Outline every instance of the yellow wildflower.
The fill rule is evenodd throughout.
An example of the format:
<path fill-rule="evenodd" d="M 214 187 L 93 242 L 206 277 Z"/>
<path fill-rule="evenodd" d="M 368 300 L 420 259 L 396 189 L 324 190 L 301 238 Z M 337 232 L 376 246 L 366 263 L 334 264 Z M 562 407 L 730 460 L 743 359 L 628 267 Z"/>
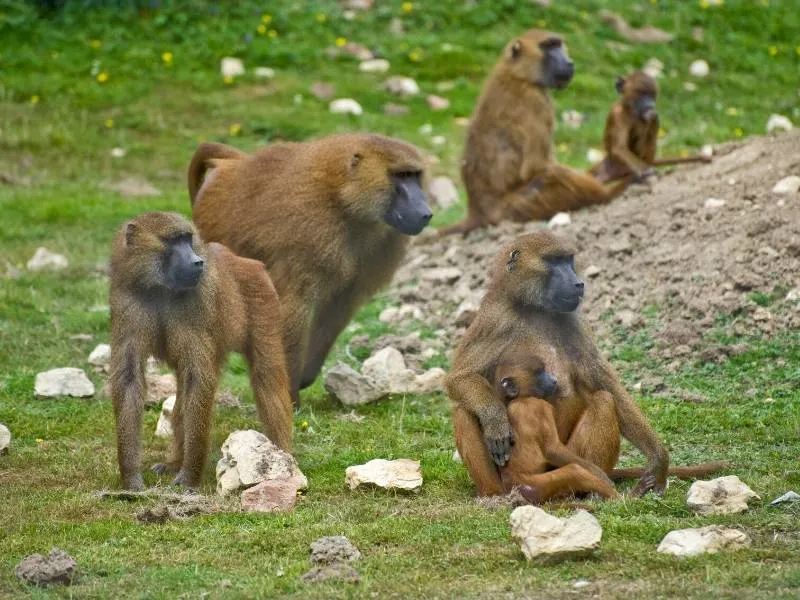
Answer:
<path fill-rule="evenodd" d="M 229 131 L 229 132 L 231 136 L 238 136 L 241 132 L 241 125 L 237 123 L 235 123 L 230 126 Z"/>
<path fill-rule="evenodd" d="M 545 20 L 543 19 L 539 19 L 538 21 L 537 19 L 536 26 L 539 28 L 545 28 L 547 24 Z"/>
<path fill-rule="evenodd" d="M 114 127 L 114 120 L 111 118 L 107 118 L 104 122 L 105 127 L 110 129 Z"/>
<path fill-rule="evenodd" d="M 35 105 L 39 103 L 40 99 L 41 98 L 37 95 L 33 95 L 30 99 L 30 104 Z"/>
<path fill-rule="evenodd" d="M 316 21 L 321 24 L 325 23 L 327 20 L 327 15 L 323 13 L 317 13 L 315 17 Z"/>
<path fill-rule="evenodd" d="M 772 57 L 776 56 L 778 53 L 778 48 L 775 46 L 770 46 L 768 49 L 769 55 Z"/>
<path fill-rule="evenodd" d="M 97 82 L 102 84 L 103 83 L 107 82 L 109 79 L 109 74 L 106 72 L 100 72 L 96 77 Z"/>
<path fill-rule="evenodd" d="M 273 29 L 270 29 L 267 34 L 268 38 L 274 39 L 275 38 L 279 35 L 277 31 Z"/>
<path fill-rule="evenodd" d="M 347 39 L 344 37 L 337 37 L 335 41 L 335 45 L 340 48 L 345 46 L 347 43 Z"/>
<path fill-rule="evenodd" d="M 101 46 L 101 41 L 95 39 L 90 42 L 90 47 L 94 49 L 99 49 Z"/>
<path fill-rule="evenodd" d="M 558 144 L 557 149 L 559 153 L 567 153 L 571 150 L 570 149 L 569 145 L 565 143 L 562 143 Z"/>
<path fill-rule="evenodd" d="M 404 2 L 402 5 L 402 11 L 405 13 L 411 13 L 413 10 L 414 6 L 412 2 Z"/>
<path fill-rule="evenodd" d="M 264 14 L 261 19 L 264 24 L 270 24 L 272 21 L 272 16 L 268 14 Z"/>
<path fill-rule="evenodd" d="M 663 128 L 659 128 L 657 136 L 659 137 L 657 138 L 664 138 L 667 134 L 666 130 Z"/>
<path fill-rule="evenodd" d="M 229 85 L 233 83 L 234 79 L 234 77 L 229 75 L 225 76 L 224 76 L 223 80 L 226 85 Z"/>
<path fill-rule="evenodd" d="M 173 54 L 170 52 L 163 52 L 161 56 L 162 60 L 165 64 L 166 65 L 171 65 L 173 61 Z"/>
<path fill-rule="evenodd" d="M 416 48 L 408 54 L 408 58 L 413 62 L 419 62 L 422 60 L 423 56 L 423 52 L 420 48 Z"/>
<path fill-rule="evenodd" d="M 738 114 L 738 109 L 734 107 L 728 107 L 726 110 L 726 114 L 729 116 L 737 116 Z"/>
<path fill-rule="evenodd" d="M 303 430 L 307 430 L 309 428 L 309 424 L 307 420 L 305 420 L 300 424 L 300 428 Z"/>
<path fill-rule="evenodd" d="M 741 128 L 737 127 L 736 129 L 735 127 L 734 133 L 735 137 L 739 138 L 743 136 L 743 131 Z"/>
<path fill-rule="evenodd" d="M 41 444 L 44 443 L 44 440 L 40 438 L 36 438 L 36 440 L 35 440 L 37 444 Z"/>
<path fill-rule="evenodd" d="M 259 24 L 257 28 L 257 31 L 259 35 L 265 35 L 267 30 L 266 26 L 263 24 Z"/>

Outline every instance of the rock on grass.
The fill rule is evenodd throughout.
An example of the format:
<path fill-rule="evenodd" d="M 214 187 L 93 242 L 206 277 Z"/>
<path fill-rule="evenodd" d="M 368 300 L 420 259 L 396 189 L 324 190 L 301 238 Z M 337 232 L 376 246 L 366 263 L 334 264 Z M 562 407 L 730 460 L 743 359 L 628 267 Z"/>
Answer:
<path fill-rule="evenodd" d="M 396 489 L 408 491 L 416 491 L 421 487 L 423 480 L 419 462 L 408 459 L 387 460 L 383 459 L 374 459 L 364 464 L 347 467 L 346 472 L 346 482 L 351 490 L 361 486 L 374 486 L 386 489 Z"/>
<path fill-rule="evenodd" d="M 579 510 L 573 516 L 564 519 L 553 516 L 538 507 L 528 505 L 518 507 L 510 514 L 511 536 L 518 540 L 521 550 L 528 560 L 534 560 L 549 563 L 571 558 L 583 557 L 595 551 L 599 546 L 602 535 L 602 529 L 596 518 L 585 510 Z"/>
<path fill-rule="evenodd" d="M 26 557 L 15 569 L 15 575 L 21 580 L 27 583 L 39 586 L 45 586 L 57 584 L 64 585 L 71 585 L 75 579 L 77 568 L 77 561 L 63 550 L 54 547 L 47 556 L 36 554 Z"/>
<path fill-rule="evenodd" d="M 658 553 L 670 554 L 680 557 L 688 557 L 703 554 L 742 549 L 751 545 L 751 539 L 747 534 L 737 529 L 726 528 L 718 525 L 705 526 L 707 527 L 673 530 L 667 534 L 657 548 Z"/>
<path fill-rule="evenodd" d="M 92 397 L 95 392 L 95 386 L 88 378 L 82 369 L 66 367 L 38 373 L 35 379 L 35 394 L 40 397 L 58 397 L 62 396 L 83 397 Z"/>

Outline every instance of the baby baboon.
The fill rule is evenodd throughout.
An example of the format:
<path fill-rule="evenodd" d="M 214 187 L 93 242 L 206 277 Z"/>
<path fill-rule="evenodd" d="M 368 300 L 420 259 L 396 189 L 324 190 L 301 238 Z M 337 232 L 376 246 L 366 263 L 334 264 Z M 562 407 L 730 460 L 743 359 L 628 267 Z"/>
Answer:
<path fill-rule="evenodd" d="M 140 429 L 146 388 L 145 369 L 149 355 L 165 361 L 176 373 L 178 388 L 172 419 L 174 435 L 171 457 L 166 465 L 155 465 L 155 471 L 178 470 L 174 483 L 191 489 L 199 487 L 208 453 L 214 398 L 221 367 L 230 351 L 242 352 L 250 365 L 251 383 L 258 412 L 269 438 L 285 450 L 291 450 L 292 405 L 281 337 L 280 310 L 277 294 L 262 263 L 238 257 L 219 244 L 202 244 L 192 224 L 180 215 L 170 213 L 146 213 L 124 224 L 114 239 L 111 261 L 111 388 L 116 421 L 119 464 L 124 488 L 142 490 Z"/>
<path fill-rule="evenodd" d="M 200 145 L 189 168 L 189 185 L 195 222 L 204 238 L 224 243 L 237 253 L 265 262 L 280 295 L 284 324 L 284 340 L 294 399 L 299 389 L 313 383 L 333 343 L 358 308 L 390 279 L 402 260 L 410 236 L 420 233 L 432 216 L 422 189 L 423 162 L 419 152 L 409 144 L 380 136 L 355 134 L 334 136 L 310 142 L 273 144 L 250 155 L 217 143 Z"/>
<path fill-rule="evenodd" d="M 585 173 L 560 165 L 553 156 L 553 135 L 555 124 L 555 113 L 548 89 L 566 87 L 573 75 L 574 65 L 567 55 L 566 47 L 559 35 L 539 30 L 532 30 L 508 43 L 485 86 L 470 123 L 461 170 L 468 197 L 468 213 L 465 220 L 451 227 L 440 230 L 440 234 L 465 233 L 473 229 L 505 220 L 524 221 L 549 218 L 557 212 L 573 210 L 590 205 L 608 202 L 624 189 L 624 185 L 607 188 Z"/>
<path fill-rule="evenodd" d="M 602 183 L 623 178 L 627 182 L 640 182 L 655 172 L 652 167 L 694 162 L 710 162 L 712 157 L 703 155 L 681 158 L 656 159 L 659 122 L 656 106 L 658 87 L 655 79 L 641 71 L 635 71 L 626 78 L 618 77 L 615 83 L 616 90 L 621 96 L 609 112 L 606 122 L 604 136 L 604 146 L 607 154 L 605 158 L 592 167 L 589 171 Z"/>

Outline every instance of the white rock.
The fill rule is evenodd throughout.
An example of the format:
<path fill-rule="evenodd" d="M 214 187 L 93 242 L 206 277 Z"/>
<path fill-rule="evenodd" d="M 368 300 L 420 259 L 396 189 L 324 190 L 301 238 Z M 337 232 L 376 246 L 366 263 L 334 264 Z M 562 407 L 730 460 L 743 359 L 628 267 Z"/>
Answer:
<path fill-rule="evenodd" d="M 60 270 L 68 267 L 68 261 L 65 256 L 52 252 L 44 247 L 38 247 L 33 256 L 27 263 L 27 269 L 31 271 L 54 270 Z"/>
<path fill-rule="evenodd" d="M 790 119 L 782 115 L 776 114 L 771 114 L 767 122 L 766 129 L 768 133 L 772 133 L 775 131 L 791 131 L 793 128 L 793 124 Z"/>
<path fill-rule="evenodd" d="M 699 514 L 704 515 L 735 513 L 744 511 L 748 509 L 748 500 L 760 498 L 755 493 L 735 475 L 730 475 L 707 481 L 695 481 L 690 487 L 687 497 L 687 506 Z"/>
<path fill-rule="evenodd" d="M 790 491 L 770 502 L 770 506 L 776 506 L 783 503 L 795 503 L 800 502 L 800 494 L 793 491 Z"/>
<path fill-rule="evenodd" d="M 351 490 L 363 485 L 372 485 L 386 489 L 397 489 L 411 491 L 419 489 L 423 482 L 420 465 L 418 461 L 407 459 L 386 460 L 382 459 L 373 459 L 365 464 L 346 467 L 345 479 Z"/>
<path fill-rule="evenodd" d="M 462 275 L 461 270 L 455 267 L 440 267 L 438 268 L 431 268 L 422 270 L 419 275 L 422 280 L 429 281 L 436 283 L 447 284 L 451 284 L 458 280 Z"/>
<path fill-rule="evenodd" d="M 459 196 L 458 191 L 452 179 L 446 176 L 436 176 L 430 182 L 427 191 L 433 202 L 443 209 L 446 209 L 457 204 L 459 200 Z"/>
<path fill-rule="evenodd" d="M 379 316 L 379 320 L 384 323 L 391 324 L 398 324 L 410 320 L 422 320 L 423 316 L 422 311 L 417 307 L 409 304 L 405 304 L 398 307 L 388 307 L 381 312 Z"/>
<path fill-rule="evenodd" d="M 408 390 L 408 393 L 424 394 L 445 391 L 445 383 L 446 373 L 442 368 L 434 367 L 421 374 L 416 376 L 411 386 Z"/>
<path fill-rule="evenodd" d="M 645 64 L 642 70 L 648 75 L 656 79 L 662 77 L 663 73 L 664 66 L 663 62 L 656 58 L 650 58 Z"/>
<path fill-rule="evenodd" d="M 584 270 L 584 275 L 588 278 L 593 278 L 599 275 L 601 271 L 600 267 L 594 265 L 590 265 Z"/>
<path fill-rule="evenodd" d="M 111 149 L 110 155 L 114 158 L 123 158 L 125 157 L 127 152 L 124 148 L 116 147 Z"/>
<path fill-rule="evenodd" d="M 452 461 L 458 463 L 463 463 L 463 461 L 457 449 L 455 451 L 454 449 L 451 459 Z"/>
<path fill-rule="evenodd" d="M 789 291 L 786 295 L 785 298 L 786 301 L 793 302 L 799 300 L 800 300 L 800 287 Z"/>
<path fill-rule="evenodd" d="M 360 104 L 356 100 L 349 98 L 343 98 L 332 101 L 329 106 L 329 112 L 336 114 L 351 114 L 359 116 L 363 114 L 363 110 Z"/>
<path fill-rule="evenodd" d="M 725 206 L 727 202 L 723 199 L 713 198 L 707 198 L 704 203 L 704 208 L 714 210 Z"/>
<path fill-rule="evenodd" d="M 12 438 L 10 430 L 3 424 L 0 424 L 0 455 L 8 453 Z"/>
<path fill-rule="evenodd" d="M 221 61 L 220 70 L 222 77 L 233 77 L 240 76 L 245 74 L 245 69 L 243 61 L 241 59 L 233 57 L 224 57 Z"/>
<path fill-rule="evenodd" d="M 708 63 L 705 60 L 699 59 L 694 61 L 690 65 L 689 70 L 690 74 L 694 77 L 701 78 L 707 77 L 710 72 L 710 68 Z"/>
<path fill-rule="evenodd" d="M 708 158 L 712 157 L 714 153 L 713 146 L 709 144 L 705 144 L 707 145 L 703 145 L 700 151 L 700 155 L 704 157 Z"/>
<path fill-rule="evenodd" d="M 573 583 L 572 587 L 575 589 L 581 589 L 587 587 L 591 585 L 591 581 L 585 580 L 578 580 Z"/>
<path fill-rule="evenodd" d="M 402 76 L 394 76 L 387 79 L 384 85 L 387 91 L 392 94 L 403 97 L 415 96 L 420 93 L 419 87 L 415 80 L 411 78 Z"/>
<path fill-rule="evenodd" d="M 724 550 L 736 550 L 750 546 L 751 540 L 747 534 L 739 530 L 727 528 L 717 525 L 712 525 L 700 528 L 675 530 L 668 533 L 661 542 L 656 550 L 660 553 L 670 554 L 680 557 L 695 556 L 707 553 L 714 553 Z"/>
<path fill-rule="evenodd" d="M 359 65 L 359 70 L 363 72 L 372 73 L 386 73 L 390 68 L 390 64 L 389 60 L 377 58 L 363 61 Z"/>
<path fill-rule="evenodd" d="M 436 111 L 446 110 L 451 105 L 448 99 L 435 95 L 427 95 L 426 101 L 428 105 L 431 110 Z"/>
<path fill-rule="evenodd" d="M 171 438 L 174 433 L 171 419 L 176 399 L 176 395 L 172 395 L 163 401 L 160 415 L 157 424 L 155 434 L 156 437 L 165 438 Z"/>
<path fill-rule="evenodd" d="M 578 111 L 572 110 L 567 110 L 562 112 L 561 117 L 563 122 L 566 127 L 573 129 L 579 129 L 584 119 L 584 115 Z"/>
<path fill-rule="evenodd" d="M 596 518 L 585 510 L 579 510 L 573 516 L 564 519 L 553 516 L 538 507 L 528 505 L 515 508 L 512 512 L 510 518 L 512 537 L 518 540 L 522 551 L 528 560 L 537 560 L 551 562 L 567 558 L 586 556 L 596 550 L 599 546 L 602 535 L 602 529 Z"/>
<path fill-rule="evenodd" d="M 413 370 L 407 368 L 402 353 L 395 348 L 389 346 L 380 350 L 365 360 L 362 366 L 362 372 L 365 377 L 372 379 L 379 388 L 393 394 L 413 393 L 417 377 Z"/>
<path fill-rule="evenodd" d="M 697 86 L 694 82 L 688 81 L 687 81 L 683 83 L 683 87 L 686 91 L 690 92 L 694 92 L 697 90 Z"/>
<path fill-rule="evenodd" d="M 90 354 L 87 359 L 90 364 L 103 370 L 108 370 L 109 366 L 111 350 L 109 344 L 98 344 Z"/>
<path fill-rule="evenodd" d="M 772 190 L 774 193 L 783 194 L 795 194 L 800 188 L 800 177 L 793 175 L 782 179 L 776 183 Z"/>
<path fill-rule="evenodd" d="M 302 482 L 302 487 L 307 487 L 307 480 L 300 470 L 294 458 L 274 444 L 262 433 L 252 430 L 239 430 L 230 434 L 222 446 L 222 457 L 217 464 L 216 471 L 218 495 L 224 496 L 234 491 L 253 486 L 262 481 L 284 479 L 298 476 Z"/>
<path fill-rule="evenodd" d="M 437 135 L 432 137 L 431 140 L 432 145 L 437 146 L 441 146 L 445 145 L 447 141 L 446 137 L 441 135 Z"/>
<path fill-rule="evenodd" d="M 571 223 L 571 218 L 568 212 L 559 212 L 554 215 L 549 221 L 547 225 L 548 228 L 551 229 L 558 227 L 570 225 Z"/>
<path fill-rule="evenodd" d="M 274 78 L 276 73 L 274 69 L 269 67 L 256 67 L 254 71 L 255 76 L 259 78 L 270 79 Z"/>
<path fill-rule="evenodd" d="M 588 163 L 594 164 L 604 159 L 605 157 L 605 153 L 599 149 L 593 148 L 589 148 L 587 152 L 586 158 Z"/>
<path fill-rule="evenodd" d="M 324 382 L 325 389 L 344 405 L 352 406 L 370 403 L 383 397 L 388 393 L 385 389 L 378 387 L 372 379 L 362 375 L 349 366 L 343 363 L 338 363 L 327 371 Z"/>
<path fill-rule="evenodd" d="M 55 397 L 62 396 L 85 397 L 93 396 L 95 392 L 94 384 L 88 378 L 82 369 L 66 367 L 54 369 L 36 374 L 35 382 L 35 395 L 42 397 Z"/>

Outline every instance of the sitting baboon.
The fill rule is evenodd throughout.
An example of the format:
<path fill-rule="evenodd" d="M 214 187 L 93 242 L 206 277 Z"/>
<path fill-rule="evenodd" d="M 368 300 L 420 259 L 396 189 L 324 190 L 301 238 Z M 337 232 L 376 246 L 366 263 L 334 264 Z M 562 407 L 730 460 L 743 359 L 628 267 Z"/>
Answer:
<path fill-rule="evenodd" d="M 177 470 L 173 483 L 191 489 L 199 487 L 209 448 L 209 437 L 218 378 L 229 351 L 241 352 L 248 361 L 255 402 L 267 436 L 284 450 L 291 450 L 292 428 L 292 404 L 282 342 L 280 308 L 277 294 L 262 262 L 238 257 L 219 244 L 203 244 L 191 223 L 180 215 L 169 213 L 146 213 L 124 224 L 114 238 L 111 261 L 111 365 L 110 378 L 117 433 L 118 458 L 123 488 L 142 490 L 140 429 L 146 389 L 145 373 L 147 360 L 151 355 L 166 362 L 177 374 L 177 397 L 172 416 L 174 435 L 169 462 L 154 466 L 155 471 Z"/>

